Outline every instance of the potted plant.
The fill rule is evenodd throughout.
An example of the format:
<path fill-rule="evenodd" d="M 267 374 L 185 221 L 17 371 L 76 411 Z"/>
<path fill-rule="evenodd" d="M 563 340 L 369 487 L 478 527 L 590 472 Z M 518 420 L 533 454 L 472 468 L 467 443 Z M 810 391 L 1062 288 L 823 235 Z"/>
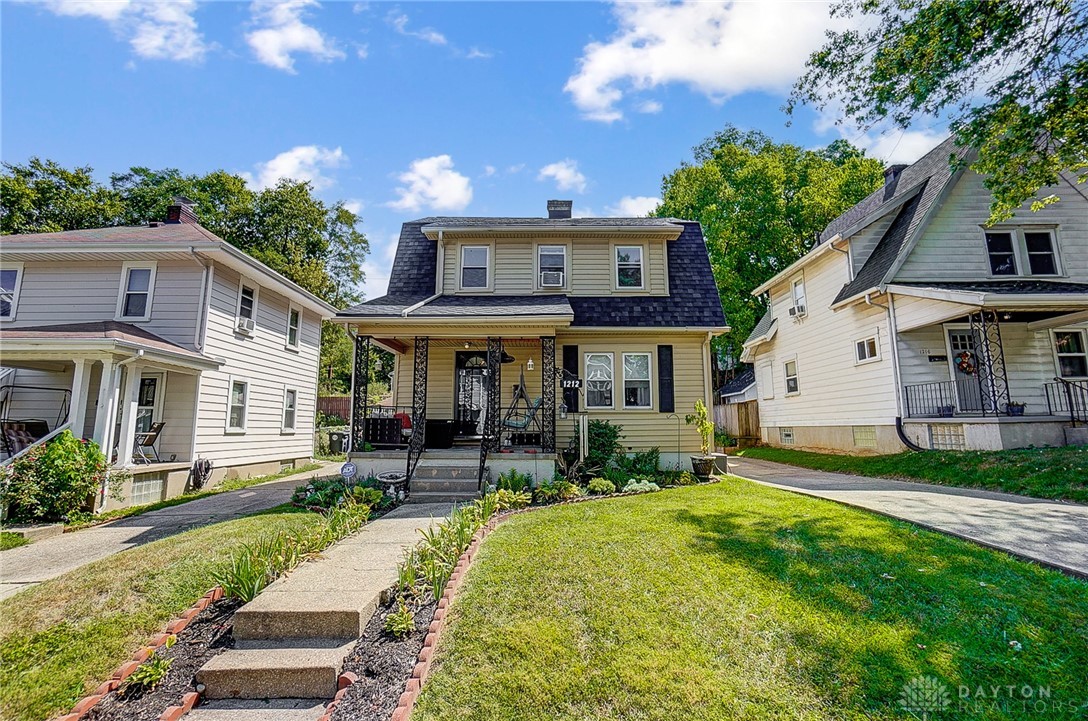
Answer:
<path fill-rule="evenodd" d="M 714 433 L 714 441 L 719 453 L 725 453 L 727 448 L 732 447 L 736 445 L 736 441 L 724 428 L 716 427 Z"/>
<path fill-rule="evenodd" d="M 942 405 L 937 407 L 938 416 L 944 418 L 950 418 L 954 416 L 954 412 L 955 410 L 953 405 Z"/>
<path fill-rule="evenodd" d="M 1006 412 L 1008 416 L 1023 416 L 1025 411 L 1025 403 L 1021 402 L 1011 401 L 1006 404 Z"/>
<path fill-rule="evenodd" d="M 694 406 L 694 413 L 686 415 L 686 424 L 695 425 L 700 435 L 702 456 L 691 456 L 692 467 L 696 476 L 704 479 L 709 478 L 712 472 L 714 463 L 714 457 L 710 455 L 715 429 L 714 424 L 710 421 L 708 410 L 702 400 L 697 400 Z"/>

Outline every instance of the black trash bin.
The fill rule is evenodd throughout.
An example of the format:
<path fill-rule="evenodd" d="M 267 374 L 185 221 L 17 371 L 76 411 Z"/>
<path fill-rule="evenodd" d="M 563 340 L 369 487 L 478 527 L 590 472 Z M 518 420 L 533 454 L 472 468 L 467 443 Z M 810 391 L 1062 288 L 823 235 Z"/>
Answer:
<path fill-rule="evenodd" d="M 346 434 L 342 432 L 329 432 L 329 445 L 330 453 L 335 454 L 340 454 L 345 452 L 345 442 Z"/>

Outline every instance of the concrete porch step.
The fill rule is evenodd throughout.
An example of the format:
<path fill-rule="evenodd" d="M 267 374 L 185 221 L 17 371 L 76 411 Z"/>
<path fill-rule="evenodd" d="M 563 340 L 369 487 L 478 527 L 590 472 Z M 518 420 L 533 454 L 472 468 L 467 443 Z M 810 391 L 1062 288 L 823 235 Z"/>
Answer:
<path fill-rule="evenodd" d="M 478 480 L 475 476 L 470 479 L 442 479 L 426 478 L 422 479 L 414 478 L 411 484 L 411 488 L 412 492 L 419 491 L 463 493 L 475 493 L 478 488 Z"/>
<path fill-rule="evenodd" d="M 259 700 L 215 700 L 204 703 L 186 715 L 186 721 L 317 721 L 324 713 L 325 703 L 309 699 L 261 699 Z"/>
<path fill-rule="evenodd" d="M 344 660 L 355 644 L 356 638 L 344 643 L 334 642 L 304 641 L 296 645 L 286 645 L 280 642 L 250 642 L 214 657 L 196 673 L 197 682 L 205 685 L 204 696 L 209 699 L 264 699 L 273 698 L 328 699 L 335 695 L 338 676 L 342 668 Z"/>
<path fill-rule="evenodd" d="M 460 503 L 473 501 L 480 496 L 475 490 L 470 493 L 464 493 L 425 491 L 418 491 L 413 488 L 409 497 L 407 503 L 412 504 L 447 503 Z"/>
<path fill-rule="evenodd" d="M 447 462 L 424 465 L 421 461 L 415 470 L 413 480 L 423 478 L 476 478 L 479 470 L 479 458 L 469 462 L 458 464 L 451 464 Z"/>

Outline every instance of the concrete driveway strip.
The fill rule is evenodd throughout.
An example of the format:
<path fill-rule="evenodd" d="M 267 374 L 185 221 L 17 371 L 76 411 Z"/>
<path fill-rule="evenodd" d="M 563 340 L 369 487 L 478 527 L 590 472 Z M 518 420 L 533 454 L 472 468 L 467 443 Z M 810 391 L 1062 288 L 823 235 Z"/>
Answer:
<path fill-rule="evenodd" d="M 320 468 L 240 490 L 221 493 L 174 506 L 115 521 L 81 531 L 59 535 L 0 553 L 0 600 L 24 588 L 53 578 L 84 565 L 119 552 L 192 529 L 232 519 L 287 503 L 298 485 L 316 476 L 334 475 L 341 464 L 332 462 L 323 464 Z"/>
<path fill-rule="evenodd" d="M 755 459 L 729 457 L 730 473 L 762 484 L 863 508 L 962 538 L 1088 579 L 1088 506 L 995 492 L 817 471 Z"/>

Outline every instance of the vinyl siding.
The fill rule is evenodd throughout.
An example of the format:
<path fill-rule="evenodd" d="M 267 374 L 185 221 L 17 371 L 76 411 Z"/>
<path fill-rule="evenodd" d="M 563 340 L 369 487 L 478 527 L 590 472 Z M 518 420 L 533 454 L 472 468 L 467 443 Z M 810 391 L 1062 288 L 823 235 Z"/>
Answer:
<path fill-rule="evenodd" d="M 816 260 L 804 269 L 809 314 L 799 321 L 788 316 L 788 309 L 792 304 L 790 278 L 771 289 L 772 306 L 779 328 L 773 340 L 758 347 L 754 359 L 759 389 L 761 426 L 874 425 L 894 422 L 896 407 L 890 340 L 885 309 L 858 304 L 833 312 L 829 307 L 842 285 L 848 281 L 848 260 L 840 254 L 830 253 Z M 862 364 L 856 364 L 855 342 L 875 334 L 878 340 L 880 360 Z M 800 393 L 786 397 L 784 362 L 796 358 Z M 770 365 L 774 398 L 766 398 L 766 369 Z"/>
<path fill-rule="evenodd" d="M 491 261 L 492 293 L 504 295 L 522 295 L 536 293 L 564 293 L 572 295 L 602 296 L 612 294 L 615 270 L 611 248 L 616 245 L 643 245 L 646 250 L 644 261 L 644 282 L 647 287 L 640 291 L 622 291 L 626 294 L 667 295 L 666 240 L 631 240 L 550 238 L 546 239 L 514 238 L 493 241 L 446 241 L 444 257 L 443 282 L 445 294 L 459 292 L 461 245 L 490 245 L 493 257 Z M 537 245 L 565 245 L 568 249 L 568 275 L 566 288 L 537 290 L 535 253 Z"/>
<path fill-rule="evenodd" d="M 920 281 L 929 280 L 964 281 L 991 278 L 982 227 L 989 217 L 990 194 L 983 184 L 983 177 L 968 170 L 950 192 L 944 205 L 939 208 L 918 244 L 894 278 L 903 281 Z M 1061 196 L 1061 201 L 1036 212 L 1030 211 L 1030 204 L 1021 207 L 1014 219 L 1002 224 L 1007 226 L 1041 224 L 1057 225 L 1059 251 L 1067 280 L 1075 282 L 1088 282 L 1088 200 L 1064 183 L 1053 191 Z"/>
<path fill-rule="evenodd" d="M 944 301 L 893 294 L 893 298 L 897 329 L 901 332 L 964 317 L 968 314 L 977 310 L 978 307 Z"/>
<path fill-rule="evenodd" d="M 115 320 L 123 265 L 119 260 L 98 262 L 25 262 L 16 312 L 16 320 L 2 324 L 6 328 Z M 203 270 L 194 262 L 172 261 L 158 261 L 156 270 L 150 319 L 146 321 L 124 320 L 179 345 L 194 351 L 194 339 L 201 303 L 200 292 Z"/>
<path fill-rule="evenodd" d="M 197 456 L 212 460 L 219 466 L 310 457 L 312 453 L 312 437 L 320 343 L 321 321 L 315 314 L 303 310 L 299 352 L 285 349 L 288 300 L 266 287 L 260 288 L 257 304 L 256 329 L 251 338 L 235 333 L 239 276 L 231 270 L 216 265 L 208 316 L 205 355 L 225 360 L 221 369 L 203 372 L 200 383 L 200 399 L 197 423 Z M 245 434 L 227 434 L 228 380 L 232 377 L 249 383 L 247 427 Z M 295 434 L 281 433 L 284 385 L 297 389 L 298 397 Z"/>

